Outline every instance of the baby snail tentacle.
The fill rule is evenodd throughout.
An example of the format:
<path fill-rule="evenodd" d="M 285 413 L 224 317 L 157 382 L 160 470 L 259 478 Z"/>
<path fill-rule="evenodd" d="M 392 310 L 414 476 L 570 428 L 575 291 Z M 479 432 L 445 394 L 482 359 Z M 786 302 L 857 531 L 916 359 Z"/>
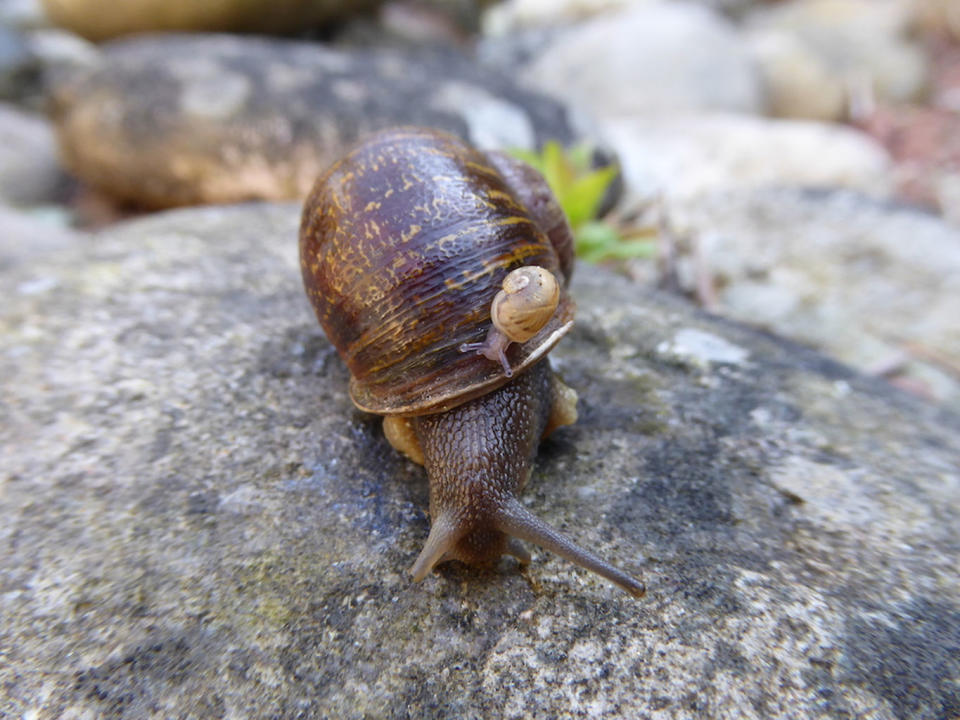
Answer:
<path fill-rule="evenodd" d="M 459 348 L 461 352 L 475 351 L 491 360 L 500 362 L 507 377 L 512 377 L 513 372 L 505 353 L 511 342 L 523 343 L 529 340 L 547 324 L 557 308 L 560 295 L 559 283 L 551 272 L 539 266 L 523 266 L 512 271 L 505 277 L 502 286 L 491 304 L 491 315 L 492 325 L 484 341 L 477 343 L 464 343 Z"/>

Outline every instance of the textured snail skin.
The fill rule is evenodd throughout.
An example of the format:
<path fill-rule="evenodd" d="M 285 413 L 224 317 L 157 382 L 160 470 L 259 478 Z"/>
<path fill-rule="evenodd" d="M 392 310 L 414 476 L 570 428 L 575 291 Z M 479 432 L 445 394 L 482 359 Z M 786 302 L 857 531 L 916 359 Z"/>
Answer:
<path fill-rule="evenodd" d="M 350 393 L 357 408 L 385 416 L 384 431 L 392 445 L 426 467 L 430 485 L 431 532 L 411 572 L 420 581 L 440 562 L 452 559 L 483 565 L 509 553 L 527 563 L 529 556 L 518 540 L 534 542 L 613 581 L 635 596 L 643 595 L 643 584 L 578 546 L 526 510 L 516 497 L 529 477 L 539 441 L 556 427 L 576 421 L 576 394 L 554 376 L 545 355 L 572 325 L 574 306 L 567 289 L 573 262 L 572 237 L 567 222 L 541 175 L 521 163 L 498 153 L 481 153 L 449 135 L 416 127 L 385 131 L 363 141 L 321 176 L 305 204 L 300 231 L 300 260 L 306 293 L 322 326 L 351 372 Z M 545 269 L 558 281 L 557 309 L 528 341 L 510 343 L 501 363 L 460 348 L 483 341 L 492 326 L 490 307 L 506 275 L 524 265 Z"/>
<path fill-rule="evenodd" d="M 597 573 L 638 597 L 644 594 L 644 585 L 584 548 L 580 548 L 527 510 L 516 497 L 529 478 L 539 442 L 549 428 L 551 412 L 562 401 L 559 385 L 546 358 L 508 384 L 445 413 L 412 418 L 412 425 L 422 450 L 430 482 L 431 533 L 412 571 L 416 580 L 422 579 L 438 561 L 454 559 L 475 565 L 487 564 L 508 553 L 527 563 L 530 557 L 516 539 L 531 541 Z"/>

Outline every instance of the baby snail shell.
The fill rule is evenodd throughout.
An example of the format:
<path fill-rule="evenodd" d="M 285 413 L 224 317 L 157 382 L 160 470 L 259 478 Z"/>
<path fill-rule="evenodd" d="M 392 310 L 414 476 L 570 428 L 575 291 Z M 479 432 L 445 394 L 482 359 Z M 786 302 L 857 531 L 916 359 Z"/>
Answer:
<path fill-rule="evenodd" d="M 558 427 L 575 423 L 577 395 L 551 371 L 548 353 L 573 325 L 575 306 L 568 289 L 573 266 L 573 237 L 562 210 L 538 172 L 503 153 L 478 151 L 454 136 L 424 128 L 395 128 L 365 138 L 320 176 L 305 204 L 300 227 L 300 263 L 306 294 L 326 335 L 350 371 L 350 397 L 358 409 L 381 415 L 389 444 L 426 469 L 429 482 L 430 533 L 410 572 L 421 581 L 440 563 L 455 559 L 473 565 L 491 564 L 507 553 L 526 563 L 531 559 L 520 541 L 532 542 L 596 573 L 638 597 L 644 593 L 643 583 L 577 544 L 533 514 L 517 497 L 530 476 L 540 441 Z"/>
<path fill-rule="evenodd" d="M 560 296 L 560 288 L 555 276 L 545 268 L 534 266 L 524 266 L 511 271 L 504 279 L 501 290 L 496 295 L 491 305 L 491 317 L 492 325 L 485 340 L 480 343 L 465 343 L 460 346 L 461 352 L 475 351 L 491 360 L 500 362 L 507 377 L 512 377 L 513 373 L 505 352 L 511 342 L 524 343 L 536 335 L 547 323 L 556 311 Z"/>

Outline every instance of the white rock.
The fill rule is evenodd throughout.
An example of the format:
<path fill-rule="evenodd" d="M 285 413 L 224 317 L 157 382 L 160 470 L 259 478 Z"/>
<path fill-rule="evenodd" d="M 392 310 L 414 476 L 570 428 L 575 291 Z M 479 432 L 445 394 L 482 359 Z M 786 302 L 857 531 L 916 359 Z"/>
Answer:
<path fill-rule="evenodd" d="M 47 26 L 47 21 L 45 13 L 38 0 L 0 0 L 0 25 L 4 25 L 21 30 L 27 30 Z"/>
<path fill-rule="evenodd" d="M 763 109 L 762 87 L 754 63 L 735 27 L 716 12 L 695 4 L 650 2 L 634 5 L 624 11 L 604 14 L 556 35 L 548 47 L 521 72 L 521 78 L 533 88 L 559 97 L 601 119 L 617 114 L 715 110 L 758 112 Z"/>
<path fill-rule="evenodd" d="M 857 89 L 870 88 L 879 98 L 894 101 L 916 100 L 924 92 L 928 78 L 928 65 L 924 51 L 910 38 L 911 0 L 799 0 L 766 8 L 754 14 L 747 23 L 751 28 L 777 31 L 793 35 L 817 55 L 834 77 Z"/>
<path fill-rule="evenodd" d="M 706 192 L 772 185 L 852 188 L 877 196 L 890 192 L 889 156 L 878 144 L 861 132 L 849 128 L 807 121 L 773 120 L 733 114 L 699 114 L 684 116 L 645 116 L 619 117 L 603 123 L 603 137 L 619 156 L 623 168 L 628 203 L 644 203 L 657 196 L 676 201 L 688 200 Z"/>
<path fill-rule="evenodd" d="M 27 44 L 31 51 L 47 69 L 65 67 L 89 67 L 98 62 L 100 54 L 97 46 L 69 32 L 54 28 L 34 30 L 27 38 Z"/>
<path fill-rule="evenodd" d="M 712 364 L 731 364 L 736 365 L 743 364 L 749 357 L 749 351 L 717 335 L 695 328 L 682 328 L 676 332 L 671 341 L 665 341 L 656 349 L 662 354 L 682 358 L 696 365 L 708 367 Z"/>
<path fill-rule="evenodd" d="M 525 29 L 563 25 L 584 20 L 608 11 L 620 9 L 649 0 L 508 0 L 490 7 L 484 15 L 482 23 L 484 35 L 497 36 Z"/>

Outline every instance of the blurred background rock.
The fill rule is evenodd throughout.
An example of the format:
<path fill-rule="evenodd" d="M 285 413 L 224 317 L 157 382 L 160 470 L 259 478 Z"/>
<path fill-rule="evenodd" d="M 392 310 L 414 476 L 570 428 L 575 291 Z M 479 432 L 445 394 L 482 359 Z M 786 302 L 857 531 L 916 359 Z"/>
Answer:
<path fill-rule="evenodd" d="M 933 399 L 960 406 L 959 329 L 947 320 L 920 338 L 910 322 L 894 338 L 886 329 L 855 350 L 842 329 L 813 335 L 798 331 L 783 313 L 760 312 L 773 291 L 781 308 L 812 307 L 864 329 L 876 324 L 869 313 L 834 313 L 829 288 L 801 289 L 785 277 L 823 277 L 817 253 L 798 254 L 793 270 L 769 268 L 763 278 L 730 269 L 752 266 L 749 256 L 730 263 L 727 256 L 756 253 L 749 229 L 763 226 L 772 247 L 793 235 L 751 215 L 750 192 L 767 208 L 778 189 L 818 192 L 803 202 L 809 223 L 851 194 L 878 219 L 886 212 L 904 232 L 931 237 L 926 260 L 932 272 L 956 251 L 960 211 L 960 57 L 958 4 L 949 0 L 689 0 L 562 0 L 244 1 L 186 2 L 127 0 L 108 11 L 92 0 L 0 0 L 0 157 L 0 198 L 40 222 L 91 228 L 142 211 L 180 205 L 302 198 L 319 170 L 359 135 L 386 125 L 411 123 L 441 126 L 484 147 L 535 149 L 548 140 L 590 144 L 622 171 L 608 220 L 622 227 L 659 227 L 659 261 L 628 261 L 625 267 L 636 279 L 689 295 L 710 309 L 801 339 Z M 871 274 L 898 275 L 901 260 L 871 245 L 876 237 L 833 216 L 849 257 L 872 252 Z M 746 216 L 715 253 L 720 228 L 702 214 L 732 192 Z M 912 298 L 918 290 L 903 276 L 885 302 L 894 317 L 897 298 Z M 851 266 L 836 279 L 854 291 L 870 279 Z M 953 283 L 936 295 L 945 303 L 959 302 Z"/>
<path fill-rule="evenodd" d="M 42 5 L 52 23 L 67 28 L 92 41 L 102 41 L 125 35 L 148 32 L 233 32 L 288 33 L 322 26 L 364 11 L 378 5 L 383 0 L 280 0 L 251 2 L 247 0 L 206 0 L 200 3 L 189 0 L 138 0 L 114 3 L 109 9 L 95 0 L 42 0 Z"/>

